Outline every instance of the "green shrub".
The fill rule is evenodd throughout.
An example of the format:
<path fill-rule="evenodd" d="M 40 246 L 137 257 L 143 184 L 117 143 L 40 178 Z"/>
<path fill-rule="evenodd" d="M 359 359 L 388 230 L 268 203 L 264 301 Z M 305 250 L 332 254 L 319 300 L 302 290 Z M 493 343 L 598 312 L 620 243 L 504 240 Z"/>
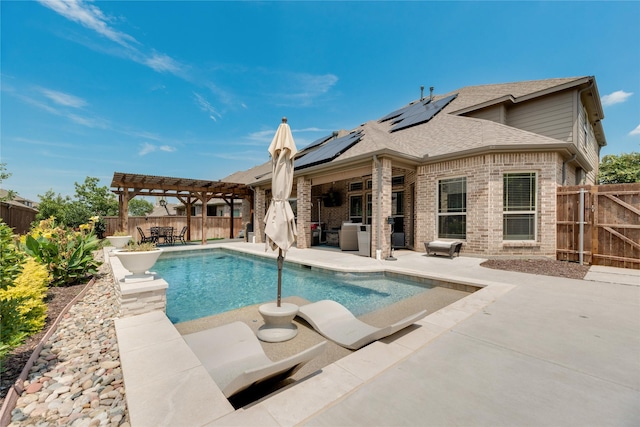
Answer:
<path fill-rule="evenodd" d="M 22 264 L 24 260 L 24 254 L 18 251 L 13 239 L 13 231 L 4 222 L 0 222 L 0 290 L 4 290 L 12 286 L 16 278 L 20 273 L 22 269 Z"/>
<path fill-rule="evenodd" d="M 0 290 L 0 317 L 2 324 L 0 328 L 0 356 L 21 344 L 26 337 L 41 330 L 45 325 L 47 310 L 45 300 L 48 290 L 47 285 L 50 281 L 50 275 L 47 268 L 32 258 L 28 258 L 24 265 L 22 270 L 15 280 L 14 285 L 5 290 Z"/>
<path fill-rule="evenodd" d="M 55 224 L 54 217 L 42 221 L 25 236 L 23 244 L 25 252 L 47 267 L 52 277 L 51 282 L 52 286 L 63 286 L 78 283 L 89 276 L 97 273 L 97 267 L 101 264 L 93 258 L 92 252 L 99 248 L 100 243 L 93 231 L 93 224 L 80 224 L 80 231 L 75 231 Z M 97 218 L 92 218 L 92 223 L 97 221 Z"/>

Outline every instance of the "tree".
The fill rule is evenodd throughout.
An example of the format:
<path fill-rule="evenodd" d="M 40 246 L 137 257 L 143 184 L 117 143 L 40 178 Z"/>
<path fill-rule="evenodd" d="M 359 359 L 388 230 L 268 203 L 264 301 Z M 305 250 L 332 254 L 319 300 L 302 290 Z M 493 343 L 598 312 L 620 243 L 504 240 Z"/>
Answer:
<path fill-rule="evenodd" d="M 133 198 L 135 199 L 130 200 L 128 206 L 130 216 L 144 216 L 152 212 L 154 208 L 153 204 L 143 199 Z"/>
<path fill-rule="evenodd" d="M 598 180 L 599 184 L 640 183 L 640 152 L 632 152 L 628 154 L 624 153 L 617 155 L 607 155 L 603 157 L 599 165 Z"/>
<path fill-rule="evenodd" d="M 99 178 L 87 177 L 83 184 L 75 183 L 76 192 L 74 200 L 68 196 L 64 197 L 56 193 L 51 189 L 43 195 L 39 195 L 40 201 L 39 212 L 35 219 L 41 220 L 46 219 L 52 216 L 56 218 L 59 223 L 74 228 L 88 222 L 92 216 L 113 216 L 118 214 L 118 203 L 114 194 L 110 192 L 107 186 L 98 187 Z M 96 223 L 96 234 L 100 234 L 98 228 L 103 223 Z"/>
<path fill-rule="evenodd" d="M 87 208 L 91 215 L 106 216 L 117 216 L 119 208 L 117 199 L 107 186 L 98 187 L 99 179 L 94 177 L 87 177 L 82 185 L 75 182 L 76 198 L 79 203 Z"/>
<path fill-rule="evenodd" d="M 4 181 L 10 178 L 12 174 L 6 171 L 6 163 L 0 163 L 0 185 Z M 6 196 L 4 196 L 0 197 L 0 201 L 8 201 L 12 200 L 18 195 L 16 191 L 8 190 Z"/>
<path fill-rule="evenodd" d="M 67 205 L 71 203 L 71 199 L 67 196 L 66 198 L 57 193 L 57 196 L 51 188 L 43 195 L 38 195 L 40 202 L 38 208 L 39 213 L 35 216 L 37 220 L 43 220 L 53 216 L 61 223 L 67 225 L 65 218 L 67 211 Z"/>

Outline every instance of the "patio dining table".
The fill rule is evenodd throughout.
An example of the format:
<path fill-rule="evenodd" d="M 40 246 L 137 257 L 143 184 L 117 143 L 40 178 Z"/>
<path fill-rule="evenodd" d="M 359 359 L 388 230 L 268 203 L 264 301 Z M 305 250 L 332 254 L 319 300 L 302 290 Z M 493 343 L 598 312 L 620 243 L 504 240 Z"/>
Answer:
<path fill-rule="evenodd" d="M 164 244 L 174 245 L 174 227 L 151 227 L 150 232 L 151 236 L 153 236 L 155 241 L 159 244 L 161 243 L 162 238 Z"/>

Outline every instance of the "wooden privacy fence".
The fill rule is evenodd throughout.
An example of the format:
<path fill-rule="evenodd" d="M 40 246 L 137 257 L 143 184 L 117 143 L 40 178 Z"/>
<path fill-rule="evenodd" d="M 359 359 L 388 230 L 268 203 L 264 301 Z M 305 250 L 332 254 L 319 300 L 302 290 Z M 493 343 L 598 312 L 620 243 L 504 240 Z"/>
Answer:
<path fill-rule="evenodd" d="M 34 222 L 36 217 L 37 211 L 31 208 L 12 203 L 0 202 L 0 217 L 9 227 L 13 228 L 15 234 L 24 234 L 28 232 L 32 222 Z"/>
<path fill-rule="evenodd" d="M 150 235 L 150 227 L 156 226 L 163 227 L 174 227 L 175 233 L 179 233 L 182 228 L 187 225 L 187 216 L 137 217 L 128 216 L 128 228 L 127 232 L 137 240 L 139 239 L 139 234 L 136 227 L 140 227 L 146 235 Z M 206 217 L 207 239 L 224 238 L 230 238 L 230 217 Z M 192 241 L 202 241 L 202 218 L 193 216 L 191 219 L 191 233 L 190 237 Z M 118 228 L 119 222 L 119 217 L 104 217 L 106 224 L 106 229 L 105 236 L 113 235 Z M 240 232 L 243 228 L 243 222 L 241 217 L 233 218 L 235 238 Z"/>
<path fill-rule="evenodd" d="M 557 188 L 557 259 L 582 262 L 588 264 L 627 268 L 640 269 L 640 183 L 632 184 L 617 184 L 594 186 L 566 186 Z"/>

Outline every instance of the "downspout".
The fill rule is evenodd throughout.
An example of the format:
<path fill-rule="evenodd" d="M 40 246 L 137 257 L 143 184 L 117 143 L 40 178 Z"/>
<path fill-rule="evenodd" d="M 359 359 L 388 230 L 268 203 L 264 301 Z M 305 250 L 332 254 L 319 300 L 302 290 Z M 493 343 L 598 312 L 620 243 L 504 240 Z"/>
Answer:
<path fill-rule="evenodd" d="M 376 259 L 381 261 L 381 255 L 382 251 L 381 244 L 382 234 L 381 207 L 382 185 L 382 172 L 379 161 L 376 154 L 373 158 L 374 163 L 377 170 L 377 183 L 378 181 L 377 189 L 377 216 L 376 221 L 377 225 L 376 242 Z"/>
<path fill-rule="evenodd" d="M 567 160 L 562 163 L 562 185 L 567 185 L 566 182 L 566 165 L 571 162 L 572 162 L 577 158 L 577 154 L 573 154 L 573 156 Z"/>
<path fill-rule="evenodd" d="M 247 227 L 245 227 L 245 237 L 247 242 L 250 243 L 255 243 L 256 217 L 255 219 L 256 214 L 255 213 L 257 210 L 255 204 L 256 197 L 255 194 L 255 190 L 254 186 L 250 185 L 247 184 L 247 187 L 252 191 L 253 195 L 251 202 L 251 209 L 252 207 L 254 213 L 253 214 L 251 218 L 252 229 L 254 234 L 253 240 L 249 240 L 248 231 Z"/>

